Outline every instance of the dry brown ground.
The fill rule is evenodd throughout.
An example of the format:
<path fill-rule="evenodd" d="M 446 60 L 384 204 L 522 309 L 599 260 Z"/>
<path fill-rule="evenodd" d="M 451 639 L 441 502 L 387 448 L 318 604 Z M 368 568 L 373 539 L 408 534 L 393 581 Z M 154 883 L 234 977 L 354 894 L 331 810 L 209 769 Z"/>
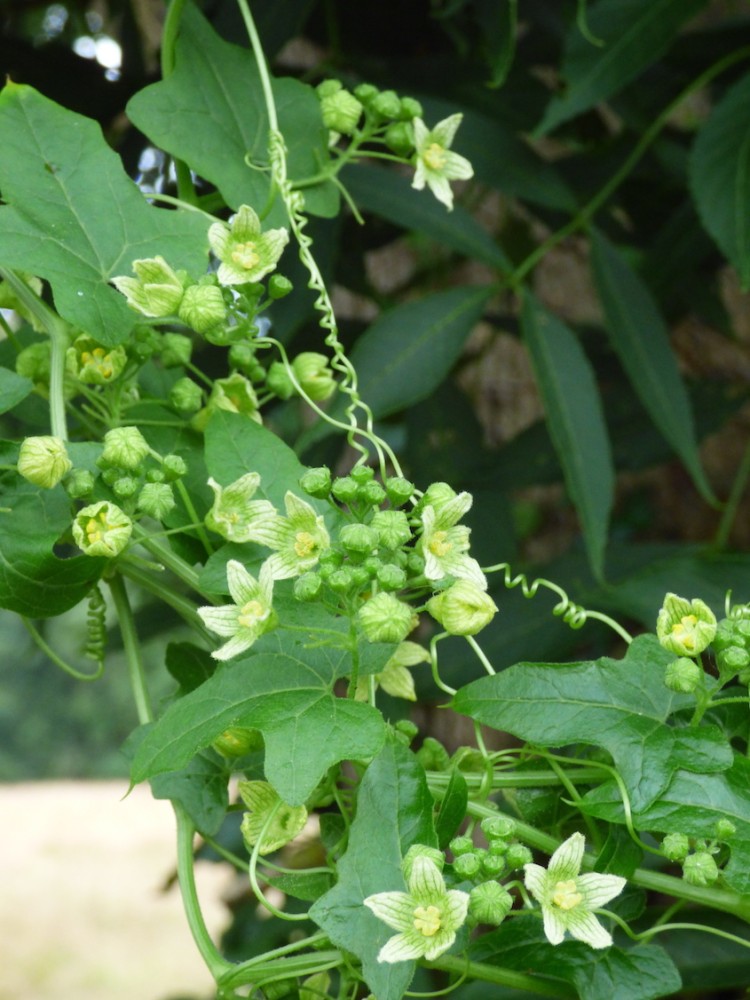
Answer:
<path fill-rule="evenodd" d="M 177 996 L 212 997 L 211 979 L 194 947 L 185 922 L 178 889 L 162 890 L 174 866 L 174 823 L 169 803 L 153 800 L 147 788 L 137 787 L 127 799 L 125 782 L 44 782 L 0 786 L 0 1000 L 165 1000 Z M 219 900 L 227 874 L 206 862 L 197 864 L 198 889 L 211 933 L 218 934 L 227 915 Z"/>

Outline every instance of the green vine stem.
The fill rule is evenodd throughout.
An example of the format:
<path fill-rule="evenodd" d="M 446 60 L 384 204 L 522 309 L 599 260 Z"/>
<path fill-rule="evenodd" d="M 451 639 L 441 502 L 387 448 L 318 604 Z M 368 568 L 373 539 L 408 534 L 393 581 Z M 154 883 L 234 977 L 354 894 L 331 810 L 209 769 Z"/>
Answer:
<path fill-rule="evenodd" d="M 167 79 L 173 72 L 175 68 L 175 53 L 177 36 L 186 0 L 171 0 L 168 7 L 163 27 L 161 49 L 161 71 L 163 79 Z M 184 161 L 173 157 L 179 197 L 184 201 L 196 205 L 198 200 L 189 167 Z"/>
<path fill-rule="evenodd" d="M 22 304 L 31 312 L 50 337 L 51 346 L 49 400 L 51 433 L 65 442 L 68 438 L 64 394 L 65 357 L 68 344 L 67 324 L 35 294 L 26 282 L 10 269 L 0 268 L 0 277 L 6 281 Z"/>
<path fill-rule="evenodd" d="M 115 572 L 106 581 L 109 586 L 117 616 L 123 642 L 131 688 L 134 698 L 139 721 L 142 725 L 152 721 L 154 717 L 146 682 L 142 655 L 129 598 L 122 576 Z"/>
<path fill-rule="evenodd" d="M 468 962 L 460 956 L 444 955 L 432 961 L 422 963 L 427 969 L 435 969 L 458 975 L 465 973 L 473 979 L 529 992 L 537 996 L 563 998 L 563 1000 L 573 1000 L 577 995 L 571 988 L 560 983 L 555 983 L 541 977 L 536 977 L 497 966 L 476 962 Z"/>
<path fill-rule="evenodd" d="M 32 622 L 27 618 L 20 616 L 22 622 L 36 645 L 48 658 L 65 672 L 78 681 L 91 682 L 100 679 L 104 670 L 104 660 L 100 659 L 95 670 L 89 673 L 80 671 L 68 663 L 52 649 Z"/>

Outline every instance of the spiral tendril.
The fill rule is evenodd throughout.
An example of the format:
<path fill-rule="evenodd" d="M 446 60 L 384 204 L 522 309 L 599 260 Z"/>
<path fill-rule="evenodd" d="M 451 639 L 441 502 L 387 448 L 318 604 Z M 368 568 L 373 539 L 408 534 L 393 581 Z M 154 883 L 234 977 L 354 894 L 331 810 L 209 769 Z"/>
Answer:
<path fill-rule="evenodd" d="M 87 629 L 84 655 L 98 663 L 103 663 L 106 647 L 107 638 L 106 623 L 106 603 L 98 585 L 94 585 L 88 596 L 86 618 L 86 625 Z"/>

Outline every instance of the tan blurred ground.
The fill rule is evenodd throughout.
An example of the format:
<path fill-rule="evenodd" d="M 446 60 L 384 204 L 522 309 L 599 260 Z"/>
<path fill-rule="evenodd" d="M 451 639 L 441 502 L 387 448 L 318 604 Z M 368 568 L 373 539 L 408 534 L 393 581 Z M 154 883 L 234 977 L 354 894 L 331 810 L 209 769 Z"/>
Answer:
<path fill-rule="evenodd" d="M 42 782 L 0 786 L 0 1000 L 164 1000 L 178 996 L 213 997 L 212 981 L 196 951 L 186 925 L 177 887 L 165 893 L 162 887 L 174 868 L 174 821 L 169 803 L 153 800 L 147 788 L 139 787 L 125 800 L 126 782 Z M 227 918 L 219 899 L 228 873 L 204 862 L 197 865 L 198 889 L 210 931 L 216 935 Z"/>

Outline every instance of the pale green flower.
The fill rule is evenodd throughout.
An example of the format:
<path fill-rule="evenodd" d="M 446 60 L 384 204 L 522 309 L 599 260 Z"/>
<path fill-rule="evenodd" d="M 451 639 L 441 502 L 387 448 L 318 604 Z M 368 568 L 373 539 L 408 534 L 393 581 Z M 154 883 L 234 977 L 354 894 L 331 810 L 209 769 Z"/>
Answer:
<path fill-rule="evenodd" d="M 132 531 L 132 520 L 118 506 L 108 501 L 101 501 L 80 509 L 72 525 L 72 532 L 75 543 L 85 554 L 93 557 L 100 556 L 112 558 L 122 552 L 129 542 Z"/>
<path fill-rule="evenodd" d="M 374 676 L 378 686 L 389 695 L 416 702 L 416 692 L 413 676 L 409 668 L 424 662 L 429 663 L 430 659 L 429 653 L 420 644 L 410 641 L 403 641 L 398 646 L 396 650 L 386 663 L 382 671 Z M 370 678 L 366 676 L 361 676 L 358 681 L 356 695 L 357 700 L 367 700 L 369 693 Z"/>
<path fill-rule="evenodd" d="M 211 654 L 216 660 L 227 660 L 250 648 L 260 636 L 277 625 L 277 617 L 272 607 L 273 587 L 274 581 L 267 562 L 262 565 L 258 581 L 236 559 L 227 562 L 227 585 L 234 604 L 217 607 L 203 607 L 198 609 L 198 613 L 206 627 L 229 641 Z"/>
<path fill-rule="evenodd" d="M 463 116 L 459 113 L 442 120 L 430 131 L 420 117 L 413 120 L 416 173 L 411 187 L 421 190 L 427 185 L 438 200 L 444 204 L 450 211 L 453 207 L 453 194 L 448 181 L 460 179 L 467 179 L 473 176 L 473 168 L 467 159 L 449 149 Z"/>
<path fill-rule="evenodd" d="M 498 609 L 495 603 L 486 591 L 468 579 L 459 579 L 451 586 L 432 597 L 427 603 L 427 610 L 443 627 L 450 635 L 473 635 L 479 632 L 492 620 Z"/>
<path fill-rule="evenodd" d="M 288 232 L 284 229 L 275 229 L 262 233 L 258 216 L 250 206 L 242 205 L 229 225 L 219 222 L 212 224 L 208 231 L 208 240 L 213 252 L 220 262 L 217 277 L 221 285 L 235 285 L 258 281 L 274 269 L 288 241 Z"/>
<path fill-rule="evenodd" d="M 714 639 L 717 629 L 716 617 L 710 608 L 700 599 L 687 600 L 669 592 L 658 615 L 656 630 L 661 645 L 677 657 L 692 657 L 701 653 Z"/>
<path fill-rule="evenodd" d="M 186 276 L 183 272 L 175 272 L 161 255 L 151 258 L 136 260 L 131 264 L 136 277 L 123 276 L 113 277 L 110 281 L 126 298 L 129 305 L 140 313 L 150 317 L 165 317 L 176 313 L 182 301 Z"/>
<path fill-rule="evenodd" d="M 534 863 L 524 864 L 526 887 L 541 906 L 546 938 L 554 945 L 562 943 L 566 930 L 575 938 L 596 949 L 608 947 L 612 944 L 612 937 L 600 924 L 593 912 L 621 893 L 627 880 L 618 876 L 595 873 L 579 874 L 586 840 L 581 833 L 574 833 L 554 852 L 546 869 Z"/>
<path fill-rule="evenodd" d="M 65 441 L 55 436 L 44 435 L 25 438 L 20 447 L 17 468 L 19 474 L 34 485 L 49 489 L 54 488 L 69 473 L 73 466 L 67 452 Z"/>
<path fill-rule="evenodd" d="M 213 479 L 209 477 L 208 484 L 214 492 L 214 503 L 205 520 L 208 527 L 231 542 L 242 543 L 253 540 L 252 525 L 277 515 L 275 509 L 268 500 L 251 500 L 260 485 L 259 473 L 249 472 L 224 488 Z"/>
<path fill-rule="evenodd" d="M 250 811 L 244 814 L 241 826 L 241 834 L 246 845 L 251 852 L 260 839 L 258 850 L 259 854 L 264 855 L 277 850 L 295 838 L 302 830 L 307 822 L 308 814 L 305 806 L 290 806 L 284 802 L 269 782 L 244 780 L 238 783 L 238 791 L 243 801 Z"/>
<path fill-rule="evenodd" d="M 385 943 L 378 955 L 378 962 L 392 963 L 422 958 L 433 960 L 450 948 L 455 939 L 457 931 L 466 920 L 470 895 L 459 890 L 447 890 L 439 866 L 428 857 L 418 856 L 413 859 L 407 882 L 408 892 L 396 891 L 377 893 L 366 898 L 363 902 L 379 919 L 398 932 Z"/>
<path fill-rule="evenodd" d="M 276 550 L 266 562 L 274 579 L 285 579 L 297 576 L 313 568 L 317 563 L 321 553 L 330 546 L 330 538 L 321 515 L 317 514 L 310 504 L 289 491 L 285 495 L 286 518 L 274 512 L 264 519 L 258 518 L 248 533 L 249 539 Z"/>
<path fill-rule="evenodd" d="M 472 505 L 472 496 L 463 491 L 437 508 L 429 504 L 422 509 L 422 524 L 421 549 L 425 562 L 424 575 L 430 580 L 440 580 L 449 575 L 461 579 L 467 579 L 483 590 L 487 590 L 487 581 L 477 561 L 468 555 L 470 528 L 456 524 Z"/>

